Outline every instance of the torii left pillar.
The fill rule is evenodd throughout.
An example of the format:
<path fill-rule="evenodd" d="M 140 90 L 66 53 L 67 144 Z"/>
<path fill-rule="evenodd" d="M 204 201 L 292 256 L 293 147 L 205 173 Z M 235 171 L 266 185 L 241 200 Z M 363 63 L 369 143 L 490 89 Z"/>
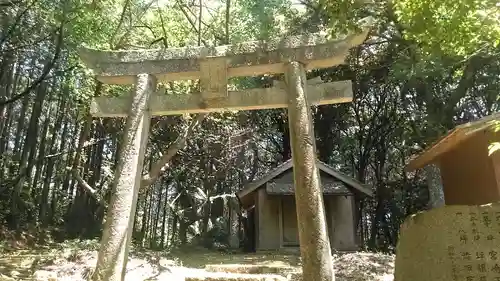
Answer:
<path fill-rule="evenodd" d="M 149 109 L 150 99 L 156 88 L 156 78 L 150 74 L 138 74 L 135 79 L 135 91 L 131 97 L 130 106 L 126 120 L 123 141 L 120 148 L 114 180 L 111 200 L 102 237 L 98 260 L 99 265 L 110 265 L 100 267 L 101 272 L 95 272 L 93 280 L 124 280 L 132 234 L 135 214 L 137 205 L 137 199 L 140 187 L 146 144 L 147 144 L 151 115 Z M 122 234 L 121 239 L 112 239 L 112 236 Z M 119 267 L 113 271 L 113 267 Z M 114 276 L 120 273 L 120 276 Z"/>

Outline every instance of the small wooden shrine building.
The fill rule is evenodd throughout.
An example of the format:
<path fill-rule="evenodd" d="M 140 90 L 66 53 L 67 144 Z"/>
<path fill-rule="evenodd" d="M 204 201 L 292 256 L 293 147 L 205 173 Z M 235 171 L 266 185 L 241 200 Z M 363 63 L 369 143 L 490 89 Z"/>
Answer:
<path fill-rule="evenodd" d="M 249 248 L 257 250 L 278 250 L 286 248 L 299 248 L 299 240 L 296 207 L 294 195 L 293 165 L 292 161 L 287 161 L 259 179 L 247 185 L 236 194 L 243 209 L 247 211 L 247 221 L 249 225 L 246 240 L 251 244 Z M 340 251 L 348 251 L 357 250 L 358 241 L 356 227 L 355 202 L 363 196 L 372 196 L 372 191 L 356 180 L 339 172 L 322 162 L 317 161 L 323 191 L 328 233 L 332 249 Z"/>
<path fill-rule="evenodd" d="M 407 164 L 406 170 L 411 171 L 422 168 L 430 164 L 436 164 L 440 169 L 445 201 L 445 205 L 470 205 L 485 204 L 500 201 L 500 151 L 490 153 L 489 146 L 496 142 L 500 142 L 500 132 L 495 132 L 495 127 L 500 125 L 500 112 L 493 114 L 477 120 L 457 126 L 432 146 L 427 149 Z"/>

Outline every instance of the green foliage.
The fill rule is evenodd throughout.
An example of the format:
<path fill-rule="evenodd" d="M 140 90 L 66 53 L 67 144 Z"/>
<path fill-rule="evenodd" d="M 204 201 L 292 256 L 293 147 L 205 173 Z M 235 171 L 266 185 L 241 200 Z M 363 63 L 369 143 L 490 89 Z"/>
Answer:
<path fill-rule="evenodd" d="M 464 58 L 480 52 L 494 52 L 500 45 L 500 6 L 496 0 L 471 0 L 459 1 L 447 0 L 443 1 L 427 0 L 368 1 L 348 0 L 337 1 L 319 0 L 318 9 L 324 9 L 329 18 L 328 22 L 333 29 L 334 33 L 344 32 L 355 27 L 355 21 L 367 16 L 373 16 L 380 24 L 388 21 L 393 23 L 395 29 L 400 31 L 405 39 L 413 41 L 420 46 L 419 50 L 426 58 L 438 55 L 458 56 Z"/>
<path fill-rule="evenodd" d="M 287 21 L 294 12 L 291 8 L 291 3 L 286 0 L 249 0 L 245 1 L 236 1 L 235 10 L 234 24 L 239 27 L 233 33 L 234 42 L 243 41 L 247 41 L 253 39 L 259 39 L 263 40 L 278 36 L 283 33 Z"/>
<path fill-rule="evenodd" d="M 405 28 L 405 36 L 410 40 L 414 40 L 420 44 L 423 52 L 427 54 L 438 53 L 466 57 L 479 52 L 492 51 L 500 45 L 500 6 L 497 1 L 493 0 L 440 1 L 428 0 L 399 0 L 394 2 L 395 6 L 395 12 L 400 22 Z"/>

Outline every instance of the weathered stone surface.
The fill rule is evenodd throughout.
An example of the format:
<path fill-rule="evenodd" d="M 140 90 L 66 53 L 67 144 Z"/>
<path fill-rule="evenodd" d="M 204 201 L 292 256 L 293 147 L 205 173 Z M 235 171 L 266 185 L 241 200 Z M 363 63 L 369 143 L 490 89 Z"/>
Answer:
<path fill-rule="evenodd" d="M 239 228 L 240 226 L 239 221 L 239 217 L 241 210 L 240 206 L 239 201 L 236 197 L 231 197 L 227 199 L 227 208 L 229 220 L 229 225 L 228 229 L 229 231 L 228 244 L 231 249 L 239 249 L 240 245 L 240 241 Z"/>
<path fill-rule="evenodd" d="M 333 220 L 332 225 L 334 225 L 334 229 L 332 232 L 331 243 L 333 243 L 332 248 L 338 251 L 348 251 L 357 250 L 355 228 L 356 221 L 353 218 L 355 217 L 353 212 L 355 208 L 354 203 L 354 196 L 337 196 L 332 197 L 333 201 L 330 205 L 332 208 Z"/>
<path fill-rule="evenodd" d="M 412 216 L 405 221 L 401 228 L 399 241 L 397 247 L 395 266 L 395 281 L 427 281 L 431 280 L 456 281 L 495 281 L 500 279 L 500 203 L 478 206 L 449 206 L 438 208 Z"/>
<path fill-rule="evenodd" d="M 323 82 L 321 77 L 318 76 L 307 80 L 307 84 L 309 85 L 313 85 L 322 84 Z M 273 80 L 273 87 L 277 88 L 281 88 L 285 89 L 286 88 L 286 84 L 285 81 L 279 80 Z"/>
<path fill-rule="evenodd" d="M 188 113 L 202 113 L 231 110 L 251 110 L 277 108 L 284 108 L 288 107 L 288 96 L 284 88 L 260 88 L 241 91 L 229 91 L 227 98 L 217 99 L 207 101 L 199 94 L 173 95 L 156 94 L 151 98 L 150 105 L 150 110 L 152 115 L 174 115 Z M 308 97 L 308 103 L 314 105 L 341 103 L 352 101 L 352 82 L 348 80 L 319 84 L 307 85 Z M 124 96 L 122 97 L 102 97 L 94 98 L 91 105 L 91 114 L 96 117 L 126 117 L 130 102 L 130 97 Z"/>
<path fill-rule="evenodd" d="M 227 73 L 228 77 L 261 75 L 268 73 L 285 73 L 284 63 L 298 61 L 304 63 L 306 69 L 313 69 L 329 67 L 343 63 L 349 49 L 361 44 L 367 37 L 371 22 L 369 19 L 359 34 L 349 35 L 345 39 L 329 41 L 325 36 L 318 34 L 295 36 L 273 40 L 267 42 L 257 41 L 214 47 L 192 47 L 145 50 L 117 51 L 103 51 L 84 48 L 79 49 L 80 56 L 86 65 L 94 71 L 100 81 L 111 84 L 133 84 L 134 76 L 140 73 L 148 73 L 156 75 L 159 81 L 187 80 L 200 78 L 200 63 L 201 59 L 226 57 L 228 69 Z"/>

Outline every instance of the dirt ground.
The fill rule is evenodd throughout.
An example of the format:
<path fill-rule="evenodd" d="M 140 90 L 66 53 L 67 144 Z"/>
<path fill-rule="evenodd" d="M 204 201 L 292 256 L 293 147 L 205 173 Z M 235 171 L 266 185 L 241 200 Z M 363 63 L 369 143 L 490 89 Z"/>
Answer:
<path fill-rule="evenodd" d="M 69 241 L 64 243 L 28 249 L 2 249 L 0 253 L 0 280 L 13 280 L 84 281 L 92 272 L 96 264 L 98 245 L 97 241 Z M 166 280 L 170 281 L 183 280 L 183 275 L 202 272 L 206 264 L 243 264 L 276 265 L 300 267 L 300 257 L 296 254 L 261 253 L 249 254 L 239 253 L 217 252 L 197 248 L 177 250 L 170 253 L 149 251 L 138 249 L 132 249 L 127 268 L 126 280 L 135 281 L 144 280 Z M 358 252 L 340 255 L 334 255 L 337 281 L 347 280 L 351 281 L 366 280 L 372 280 L 389 281 L 393 279 L 394 256 L 375 253 Z"/>

